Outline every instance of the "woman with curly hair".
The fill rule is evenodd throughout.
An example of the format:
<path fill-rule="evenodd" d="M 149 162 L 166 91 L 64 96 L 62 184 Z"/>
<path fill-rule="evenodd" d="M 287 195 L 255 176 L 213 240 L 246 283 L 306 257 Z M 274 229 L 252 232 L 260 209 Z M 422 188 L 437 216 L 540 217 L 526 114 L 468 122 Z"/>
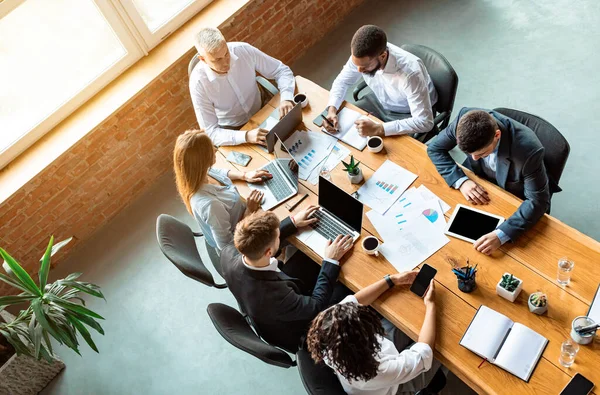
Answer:
<path fill-rule="evenodd" d="M 425 317 L 418 341 L 408 348 L 403 349 L 411 340 L 402 333 L 395 343 L 403 345 L 398 348 L 387 337 L 381 319 L 369 306 L 373 302 L 388 289 L 398 285 L 410 285 L 419 271 L 410 271 L 387 276 L 377 282 L 346 298 L 341 302 L 321 312 L 312 322 L 307 339 L 308 350 L 316 363 L 323 362 L 334 370 L 347 394 L 374 395 L 392 395 L 404 393 L 413 393 L 428 386 L 440 364 L 432 358 L 435 341 L 436 312 L 433 280 L 424 298 L 426 309 Z M 445 378 L 441 377 L 441 386 L 445 385 Z"/>

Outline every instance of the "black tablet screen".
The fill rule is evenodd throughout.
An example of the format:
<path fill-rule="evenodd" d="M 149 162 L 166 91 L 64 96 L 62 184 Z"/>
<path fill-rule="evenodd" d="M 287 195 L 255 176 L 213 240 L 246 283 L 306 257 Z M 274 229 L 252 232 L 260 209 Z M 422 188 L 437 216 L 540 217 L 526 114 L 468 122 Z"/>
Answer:
<path fill-rule="evenodd" d="M 470 239 L 476 240 L 482 236 L 495 230 L 500 221 L 499 219 L 474 211 L 461 207 L 460 206 L 455 216 L 453 221 L 448 231 L 452 233 L 457 234 Z"/>

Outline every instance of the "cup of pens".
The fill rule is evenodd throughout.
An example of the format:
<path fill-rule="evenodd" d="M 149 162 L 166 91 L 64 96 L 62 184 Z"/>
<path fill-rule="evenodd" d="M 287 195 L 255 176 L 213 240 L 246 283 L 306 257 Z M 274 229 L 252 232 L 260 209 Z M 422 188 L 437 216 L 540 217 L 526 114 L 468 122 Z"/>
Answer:
<path fill-rule="evenodd" d="M 600 326 L 600 325 L 596 324 L 592 319 L 586 316 L 579 316 L 574 319 L 572 323 L 571 338 L 576 342 L 583 345 L 590 344 L 593 340 L 597 330 Z"/>
<path fill-rule="evenodd" d="M 467 258 L 467 265 L 459 268 L 455 264 L 451 271 L 456 275 L 458 283 L 458 287 L 461 292 L 468 293 L 473 292 L 476 288 L 476 281 L 477 265 L 471 266 Z"/>

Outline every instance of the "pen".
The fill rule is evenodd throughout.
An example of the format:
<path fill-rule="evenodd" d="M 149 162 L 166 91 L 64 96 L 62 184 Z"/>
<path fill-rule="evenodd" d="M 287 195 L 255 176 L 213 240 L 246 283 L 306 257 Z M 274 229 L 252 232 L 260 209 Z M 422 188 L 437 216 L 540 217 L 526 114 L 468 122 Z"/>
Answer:
<path fill-rule="evenodd" d="M 322 117 L 327 123 L 328 124 L 337 131 L 338 131 L 337 127 L 336 129 L 333 123 L 325 116 L 321 115 Z"/>
<path fill-rule="evenodd" d="M 479 363 L 478 369 L 483 365 L 486 360 L 487 362 L 487 360 L 485 357 L 480 364 Z"/>
<path fill-rule="evenodd" d="M 308 197 L 308 194 L 304 194 L 299 200 L 290 207 L 288 207 L 288 211 L 292 211 L 304 200 Z"/>

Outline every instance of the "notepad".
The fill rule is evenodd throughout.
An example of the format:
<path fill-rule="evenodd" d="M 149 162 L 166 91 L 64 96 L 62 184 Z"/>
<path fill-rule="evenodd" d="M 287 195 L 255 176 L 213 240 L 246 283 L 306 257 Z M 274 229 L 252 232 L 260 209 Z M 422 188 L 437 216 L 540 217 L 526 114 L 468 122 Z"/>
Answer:
<path fill-rule="evenodd" d="M 548 342 L 547 339 L 524 325 L 514 322 L 502 314 L 482 305 L 478 310 L 459 344 L 485 359 L 489 362 L 528 382 Z"/>
<path fill-rule="evenodd" d="M 339 133 L 330 133 L 323 127 L 322 131 L 355 148 L 361 151 L 364 149 L 367 143 L 367 138 L 359 135 L 354 122 L 359 119 L 368 119 L 367 117 L 358 112 L 345 107 L 338 113 L 338 123 Z"/>

